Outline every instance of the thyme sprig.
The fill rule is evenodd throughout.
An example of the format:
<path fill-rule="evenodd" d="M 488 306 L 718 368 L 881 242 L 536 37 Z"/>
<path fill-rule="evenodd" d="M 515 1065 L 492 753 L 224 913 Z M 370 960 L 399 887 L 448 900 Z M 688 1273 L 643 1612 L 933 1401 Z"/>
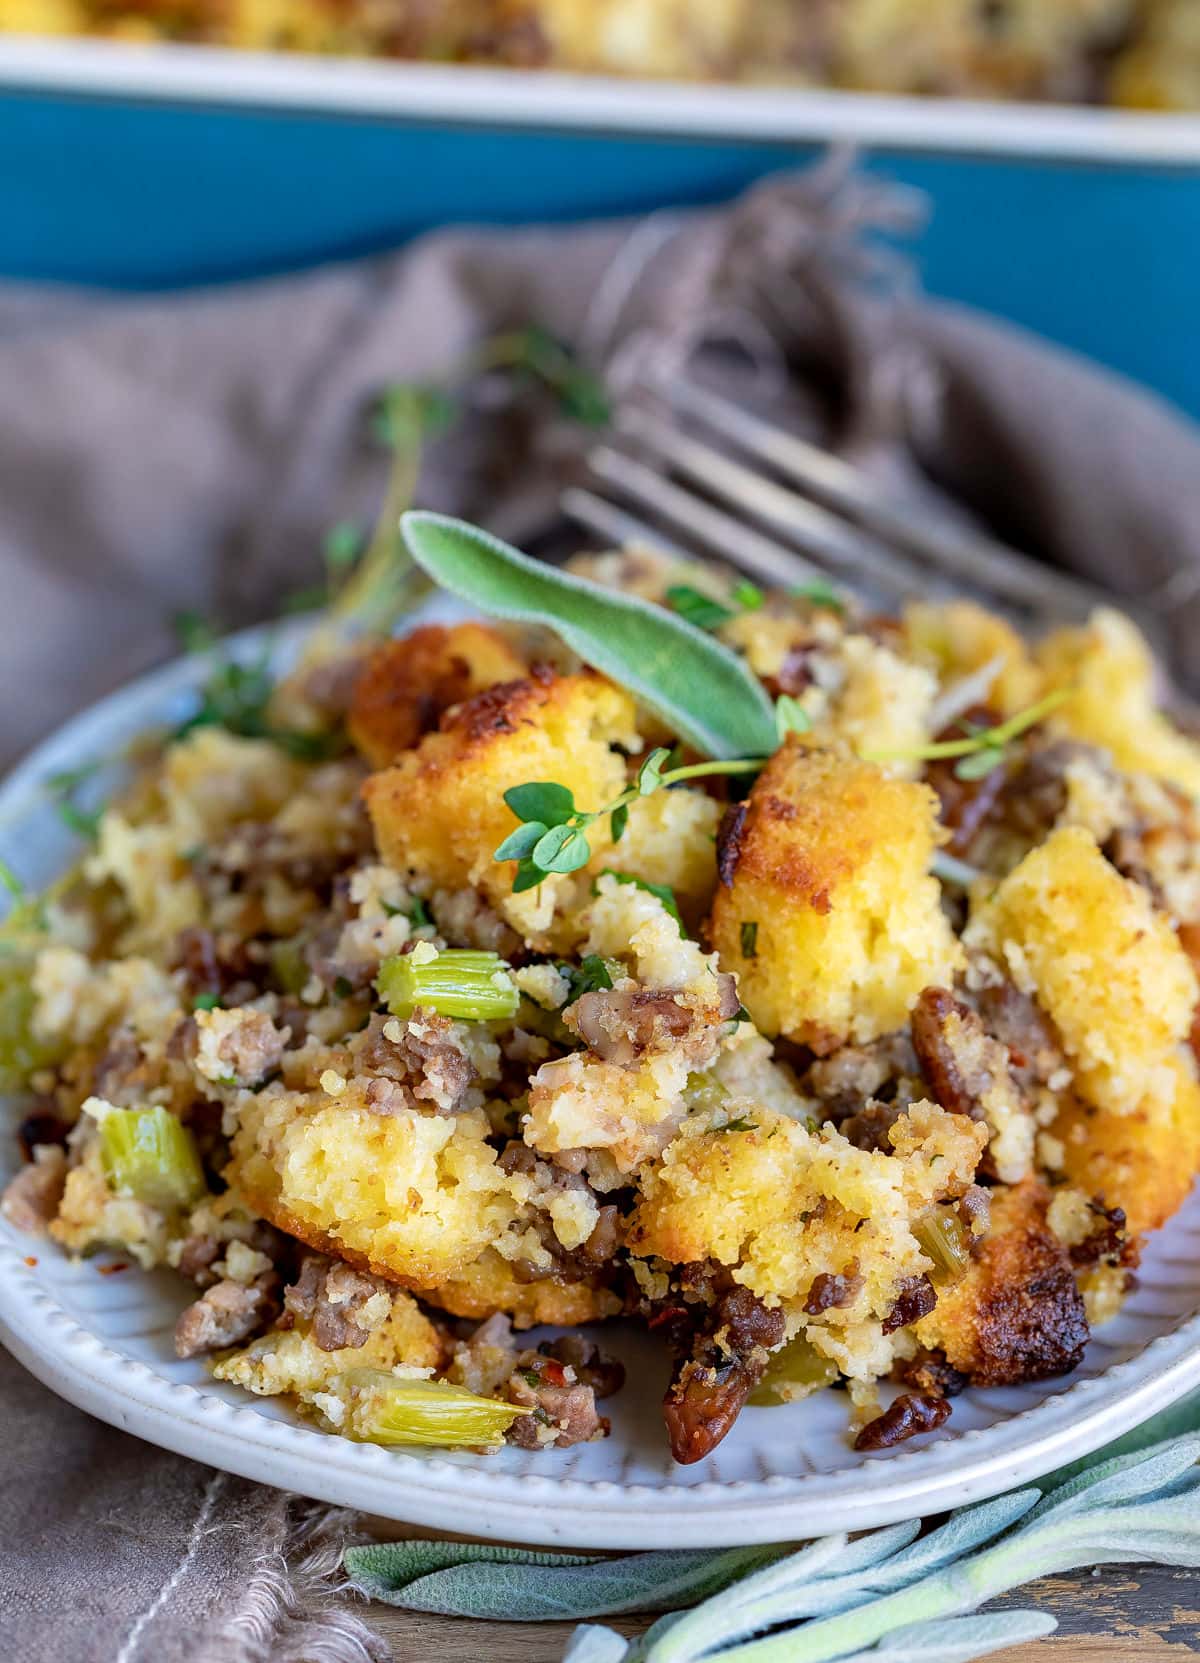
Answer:
<path fill-rule="evenodd" d="M 960 759 L 954 771 L 956 777 L 963 780 L 981 779 L 1006 760 L 1008 744 L 1040 722 L 1069 698 L 1075 689 L 1062 687 L 1003 722 L 993 726 L 963 724 L 968 730 L 964 738 L 931 742 L 927 745 L 897 750 L 864 750 L 859 753 L 864 761 L 876 763 L 913 760 L 930 761 Z"/>
<path fill-rule="evenodd" d="M 571 873 L 585 866 L 593 854 L 587 830 L 597 822 L 609 817 L 612 840 L 618 843 L 625 830 L 630 804 L 659 790 L 702 776 L 747 774 L 761 770 L 766 758 L 707 761 L 668 768 L 672 753 L 667 747 L 653 749 L 640 766 L 634 783 L 613 800 L 593 812 L 578 808 L 572 790 L 556 782 L 526 782 L 504 792 L 504 801 L 521 824 L 494 850 L 493 860 L 518 862 L 513 885 L 514 894 L 536 887 L 550 875 Z"/>

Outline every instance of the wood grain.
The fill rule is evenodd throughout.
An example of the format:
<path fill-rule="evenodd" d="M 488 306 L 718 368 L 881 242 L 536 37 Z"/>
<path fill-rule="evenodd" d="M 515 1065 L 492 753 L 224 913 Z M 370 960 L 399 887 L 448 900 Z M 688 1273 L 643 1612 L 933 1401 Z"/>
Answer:
<path fill-rule="evenodd" d="M 1051 1612 L 1059 1622 L 1059 1632 L 1048 1640 L 994 1654 L 992 1663 L 1168 1663 L 1197 1655 L 1200 1650 L 1200 1574 L 1164 1567 L 1118 1567 L 1036 1583 L 999 1603 L 1005 1606 L 1037 1606 Z M 374 1604 L 364 1615 L 391 1645 L 396 1663 L 560 1663 L 572 1624 L 488 1624 L 409 1613 Z M 611 1625 L 627 1635 L 640 1632 L 646 1623 L 635 1620 L 614 1620 Z"/>

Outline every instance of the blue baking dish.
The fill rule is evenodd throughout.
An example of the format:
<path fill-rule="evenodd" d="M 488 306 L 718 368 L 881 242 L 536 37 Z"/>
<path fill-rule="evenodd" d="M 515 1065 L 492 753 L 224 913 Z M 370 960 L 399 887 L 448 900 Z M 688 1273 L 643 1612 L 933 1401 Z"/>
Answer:
<path fill-rule="evenodd" d="M 335 62 L 195 48 L 36 41 L 0 39 L 0 276 L 144 289 L 253 276 L 391 246 L 445 222 L 557 221 L 722 199 L 763 174 L 798 163 L 832 140 L 858 139 L 872 168 L 929 194 L 933 217 L 915 252 L 929 291 L 999 313 L 1133 376 L 1200 416 L 1200 336 L 1196 324 L 1200 239 L 1200 118 L 753 88 L 682 87 L 467 68 Z"/>

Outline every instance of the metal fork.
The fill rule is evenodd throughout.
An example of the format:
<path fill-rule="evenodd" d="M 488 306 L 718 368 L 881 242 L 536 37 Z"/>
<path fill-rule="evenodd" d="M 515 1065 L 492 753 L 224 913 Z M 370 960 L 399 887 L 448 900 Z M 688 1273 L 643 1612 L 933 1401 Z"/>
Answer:
<path fill-rule="evenodd" d="M 1098 605 L 1116 605 L 1135 618 L 1160 653 L 1166 648 L 1161 616 L 1151 608 L 1051 568 L 984 534 L 941 524 L 896 501 L 860 468 L 778 427 L 686 377 L 675 376 L 650 383 L 618 410 L 612 433 L 587 456 L 590 484 L 566 490 L 561 504 L 568 517 L 608 543 L 647 542 L 681 559 L 713 554 L 769 586 L 786 587 L 819 578 L 843 583 L 876 604 L 894 606 L 912 599 L 967 593 L 1036 630 L 1083 619 Z"/>

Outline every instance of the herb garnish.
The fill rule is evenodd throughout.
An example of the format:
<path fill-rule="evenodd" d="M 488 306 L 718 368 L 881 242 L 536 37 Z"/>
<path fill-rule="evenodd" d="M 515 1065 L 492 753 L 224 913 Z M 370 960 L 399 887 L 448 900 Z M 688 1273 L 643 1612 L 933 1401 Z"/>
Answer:
<path fill-rule="evenodd" d="M 742 958 L 751 959 L 757 957 L 757 947 L 758 925 L 757 921 L 743 921 L 740 926 L 740 946 Z"/>
<path fill-rule="evenodd" d="M 670 886 L 653 883 L 634 874 L 606 869 L 600 875 L 614 878 L 619 885 L 630 885 L 657 898 L 662 904 L 666 912 L 676 923 L 681 937 L 686 937 L 687 932 L 680 913 L 674 892 Z"/>
<path fill-rule="evenodd" d="M 789 732 L 804 733 L 811 731 L 811 720 L 807 712 L 795 697 L 785 694 L 776 699 L 775 711 L 776 727 L 778 739 L 782 743 Z"/>
<path fill-rule="evenodd" d="M 586 865 L 593 854 L 586 829 L 605 816 L 611 816 L 614 842 L 620 839 L 632 801 L 688 779 L 709 775 L 757 772 L 763 765 L 764 758 L 692 764 L 663 771 L 672 753 L 663 746 L 651 752 L 639 769 L 635 783 L 614 800 L 594 812 L 578 809 L 572 790 L 556 782 L 528 782 L 506 790 L 503 799 L 521 823 L 493 852 L 495 861 L 518 861 L 513 887 L 515 894 L 537 886 L 550 874 L 572 872 Z"/>
<path fill-rule="evenodd" d="M 1037 724 L 1072 695 L 1074 688 L 1058 689 L 999 725 L 984 727 L 968 724 L 968 736 L 958 740 L 937 741 L 924 746 L 894 751 L 861 751 L 862 760 L 878 763 L 907 760 L 938 760 L 960 758 L 953 772 L 961 780 L 981 779 L 1006 760 L 1007 746 L 1015 738 Z"/>
<path fill-rule="evenodd" d="M 809 601 L 812 605 L 830 610 L 843 615 L 846 611 L 846 601 L 826 578 L 816 577 L 803 584 L 795 586 L 789 591 L 793 597 Z"/>
<path fill-rule="evenodd" d="M 90 809 L 83 808 L 77 800 L 80 788 L 98 772 L 103 764 L 95 761 L 50 775 L 45 782 L 46 788 L 55 800 L 55 809 L 62 822 L 76 835 L 89 841 L 96 839 L 104 810 L 103 805 Z"/>
<path fill-rule="evenodd" d="M 735 611 L 690 585 L 673 585 L 666 590 L 665 599 L 668 606 L 681 617 L 698 629 L 711 631 L 732 620 L 736 615 Z"/>
<path fill-rule="evenodd" d="M 759 1129 L 758 1124 L 744 1115 L 729 1120 L 723 1124 L 711 1129 L 711 1135 L 722 1135 L 733 1132 L 740 1133 L 755 1131 Z"/>
<path fill-rule="evenodd" d="M 757 678 L 733 651 L 668 610 L 634 596 L 610 591 L 575 575 L 550 568 L 475 527 L 442 515 L 409 511 L 401 524 L 412 557 L 439 585 L 495 617 L 546 626 L 589 664 L 625 687 L 702 755 L 722 759 L 761 757 L 775 748 L 774 710 Z"/>
<path fill-rule="evenodd" d="M 568 983 L 570 990 L 566 1004 L 573 1003 L 585 993 L 613 989 L 613 973 L 621 974 L 621 967 L 614 961 L 610 961 L 597 954 L 584 955 L 578 966 L 562 961 L 555 966 Z"/>

